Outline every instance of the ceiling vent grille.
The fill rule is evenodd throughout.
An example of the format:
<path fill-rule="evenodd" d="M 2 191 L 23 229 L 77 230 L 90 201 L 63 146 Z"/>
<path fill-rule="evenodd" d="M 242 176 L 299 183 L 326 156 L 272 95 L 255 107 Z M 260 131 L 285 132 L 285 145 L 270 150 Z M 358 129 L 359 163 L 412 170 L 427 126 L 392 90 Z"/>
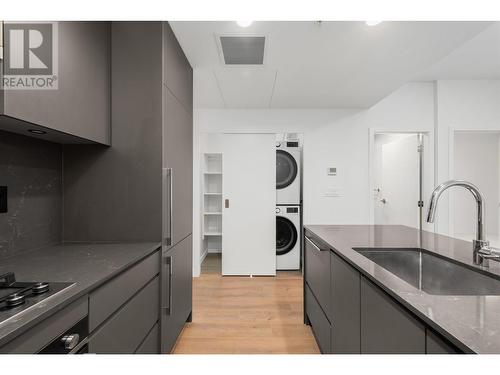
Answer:
<path fill-rule="evenodd" d="M 220 40 L 224 61 L 226 65 L 262 65 L 264 61 L 265 37 L 263 36 L 221 36 Z"/>

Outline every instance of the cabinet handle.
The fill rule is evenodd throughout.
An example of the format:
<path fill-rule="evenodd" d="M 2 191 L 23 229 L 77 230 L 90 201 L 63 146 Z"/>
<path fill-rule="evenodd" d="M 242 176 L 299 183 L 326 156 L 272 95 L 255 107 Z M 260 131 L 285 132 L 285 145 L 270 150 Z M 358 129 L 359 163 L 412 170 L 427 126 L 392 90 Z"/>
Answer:
<path fill-rule="evenodd" d="M 168 289 L 164 287 L 163 296 L 162 306 L 165 311 L 166 311 L 167 315 L 171 315 L 172 305 L 172 276 L 173 272 L 172 263 L 172 256 L 168 256 L 164 258 L 165 260 L 165 264 L 169 267 L 166 269 L 166 273 L 168 270 Z M 168 307 L 166 304 L 168 301 Z"/>
<path fill-rule="evenodd" d="M 173 226 L 173 168 L 165 168 L 165 179 L 168 181 L 164 184 L 168 186 L 168 194 L 164 197 L 166 205 L 168 203 L 168 208 L 165 207 L 165 214 L 168 221 L 168 229 L 166 234 L 165 232 L 165 246 L 172 246 Z"/>
<path fill-rule="evenodd" d="M 168 257 L 170 258 L 169 273 L 169 309 L 168 314 L 171 315 L 172 311 L 172 295 L 173 285 L 172 287 L 173 281 L 172 275 L 173 277 L 173 259 L 172 257 Z"/>
<path fill-rule="evenodd" d="M 320 248 L 311 240 L 306 236 L 305 238 L 307 242 L 309 242 L 313 247 L 314 248 L 318 251 L 320 252 L 325 251 L 327 251 L 325 250 L 327 249 L 323 250 Z"/>

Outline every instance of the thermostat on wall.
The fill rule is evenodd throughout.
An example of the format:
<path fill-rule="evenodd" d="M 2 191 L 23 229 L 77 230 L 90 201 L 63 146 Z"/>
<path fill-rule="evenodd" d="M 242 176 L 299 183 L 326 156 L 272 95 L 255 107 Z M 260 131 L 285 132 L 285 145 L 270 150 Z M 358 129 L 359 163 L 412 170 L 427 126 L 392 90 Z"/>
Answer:
<path fill-rule="evenodd" d="M 327 170 L 327 174 L 330 176 L 336 176 L 337 174 L 337 168 L 335 167 L 328 167 Z"/>

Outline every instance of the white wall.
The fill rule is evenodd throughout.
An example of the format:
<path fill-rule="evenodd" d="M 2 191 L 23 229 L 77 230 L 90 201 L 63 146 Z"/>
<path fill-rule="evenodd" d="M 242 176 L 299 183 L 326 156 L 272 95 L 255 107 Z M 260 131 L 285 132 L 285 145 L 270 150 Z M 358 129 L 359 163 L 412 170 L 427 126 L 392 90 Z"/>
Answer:
<path fill-rule="evenodd" d="M 304 134 L 304 220 L 305 224 L 322 223 L 364 224 L 369 222 L 372 193 L 369 187 L 369 128 L 379 131 L 419 131 L 428 132 L 435 142 L 428 154 L 436 155 L 434 178 L 435 184 L 454 178 L 449 160 L 452 142 L 450 136 L 452 129 L 465 130 L 500 130 L 500 80 L 485 81 L 452 81 L 420 82 L 407 84 L 368 110 L 344 109 L 290 109 L 228 110 L 198 109 L 194 111 L 194 160 L 195 202 L 193 235 L 194 257 L 199 260 L 200 238 L 199 234 L 200 158 L 200 134 L 209 132 L 227 132 L 272 133 L 295 132 Z M 449 234 L 449 215 L 448 194 L 445 193 L 439 204 L 436 231 L 445 234 Z M 332 187 L 342 188 L 344 196 L 340 197 L 325 197 L 324 192 Z M 325 170 L 329 166 L 338 167 L 338 177 L 328 177 Z M 199 275 L 199 268 L 195 263 L 194 274 Z"/>
<path fill-rule="evenodd" d="M 500 130 L 500 80 L 479 80 L 477 81 L 438 81 L 436 85 L 436 124 L 438 129 L 436 143 L 437 156 L 436 163 L 436 182 L 440 183 L 454 177 L 453 172 L 453 166 L 450 157 L 450 150 L 452 153 L 453 137 L 453 130 Z M 436 231 L 445 235 L 450 233 L 449 222 L 449 194 L 445 193 L 441 199 L 438 209 Z"/>
<path fill-rule="evenodd" d="M 198 109 L 194 111 L 194 177 L 195 189 L 193 238 L 194 258 L 199 260 L 200 238 L 199 232 L 200 202 L 200 145 L 203 133 L 274 133 L 295 132 L 304 134 L 304 181 L 303 192 L 305 224 L 366 224 L 370 222 L 371 193 L 369 186 L 369 128 L 391 131 L 427 131 L 432 133 L 434 128 L 434 83 L 409 83 L 368 110 L 344 109 L 302 109 L 219 110 L 211 109 Z M 344 196 L 338 197 L 329 197 L 324 194 L 331 188 L 338 188 Z M 330 166 L 337 167 L 339 174 L 335 177 L 327 176 L 326 169 Z M 194 274 L 199 275 L 199 268 L 195 263 Z"/>
<path fill-rule="evenodd" d="M 498 237 L 499 217 L 498 213 L 499 195 L 499 138 L 498 133 L 488 133 L 456 132 L 454 139 L 454 178 L 461 179 L 473 182 L 480 190 L 485 197 L 486 205 L 486 228 L 487 238 L 493 238 Z M 470 193 L 464 190 L 456 190 L 453 195 L 453 235 L 459 235 L 466 234 L 471 241 L 476 225 L 476 204 Z"/>

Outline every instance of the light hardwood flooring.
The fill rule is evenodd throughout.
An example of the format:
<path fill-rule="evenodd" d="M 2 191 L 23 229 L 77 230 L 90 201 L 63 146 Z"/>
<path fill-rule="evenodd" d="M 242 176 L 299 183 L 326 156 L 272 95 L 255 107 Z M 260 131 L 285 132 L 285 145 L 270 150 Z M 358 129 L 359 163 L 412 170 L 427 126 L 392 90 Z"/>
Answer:
<path fill-rule="evenodd" d="M 303 325 L 303 294 L 302 277 L 300 272 L 279 272 L 276 277 L 222 277 L 220 273 L 221 261 L 219 254 L 209 254 L 203 263 L 201 277 L 193 279 L 193 322 L 186 325 L 179 338 L 173 352 L 188 354 L 256 354 L 279 353 L 283 354 L 320 353 L 309 326 Z"/>

